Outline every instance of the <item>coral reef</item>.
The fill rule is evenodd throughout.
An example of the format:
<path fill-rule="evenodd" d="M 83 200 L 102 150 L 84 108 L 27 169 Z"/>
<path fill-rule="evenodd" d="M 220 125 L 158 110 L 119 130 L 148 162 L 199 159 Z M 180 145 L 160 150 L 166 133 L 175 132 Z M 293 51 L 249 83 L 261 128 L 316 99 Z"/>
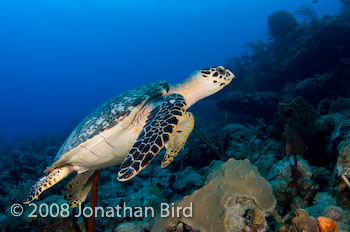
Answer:
<path fill-rule="evenodd" d="M 285 101 L 289 101 L 298 96 L 302 97 L 314 107 L 317 107 L 320 101 L 324 99 L 331 99 L 338 94 L 342 90 L 338 87 L 339 85 L 336 80 L 335 74 L 325 74 L 323 75 L 315 74 L 314 77 L 308 78 L 298 81 L 295 83 L 290 83 L 286 84 L 282 90 L 283 100 Z"/>
<path fill-rule="evenodd" d="M 298 97 L 288 102 L 280 102 L 277 108 L 274 118 L 273 125 L 274 133 L 274 137 L 279 140 L 281 138 L 286 127 L 288 124 L 288 128 L 292 128 L 298 136 L 302 142 L 302 146 L 299 152 L 301 156 L 301 153 L 308 160 L 312 160 L 311 153 L 314 146 L 316 135 L 317 130 L 317 126 L 316 122 L 317 118 L 316 110 L 307 102 L 301 97 Z"/>
<path fill-rule="evenodd" d="M 316 218 L 321 215 L 325 217 L 324 210 L 331 206 L 335 206 L 337 203 L 336 198 L 332 196 L 331 195 L 330 193 L 326 192 L 318 192 L 313 198 L 313 204 L 309 206 L 305 207 L 304 207 L 310 216 L 312 216 Z"/>
<path fill-rule="evenodd" d="M 293 186 L 297 186 L 299 177 L 298 162 L 297 155 L 302 155 L 302 147 L 301 140 L 299 136 L 295 130 L 288 124 L 286 124 L 284 132 L 282 136 L 283 138 L 282 143 L 284 148 L 283 150 L 286 155 L 292 155 L 294 159 L 294 179 L 293 181 L 289 183 Z"/>
<path fill-rule="evenodd" d="M 332 97 L 334 100 L 340 96 L 345 97 L 349 97 L 349 79 L 345 77 L 348 75 L 346 59 L 350 49 L 350 42 L 344 38 L 350 37 L 348 20 L 343 20 L 344 16 L 338 15 L 333 16 L 326 16 L 319 20 L 317 24 L 309 23 L 302 23 L 287 31 L 282 43 L 281 40 L 277 39 L 268 43 L 264 43 L 257 41 L 254 46 L 253 53 L 240 58 L 229 59 L 227 65 L 236 72 L 236 76 L 242 79 L 233 86 L 229 86 L 224 92 L 228 92 L 230 88 L 249 92 L 260 91 L 280 91 L 287 83 L 294 84 L 305 79 L 325 75 L 335 77 L 330 86 L 330 93 L 335 93 Z M 315 99 L 320 98 L 314 95 Z M 322 81 L 320 84 L 322 91 Z M 279 24 L 276 19 L 276 24 Z"/>
<path fill-rule="evenodd" d="M 267 20 L 269 29 L 269 31 L 274 38 L 280 40 L 282 40 L 286 38 L 287 34 L 291 31 L 297 26 L 297 22 L 293 15 L 288 12 L 288 11 L 284 10 L 280 10 L 270 15 Z"/>
<path fill-rule="evenodd" d="M 320 231 L 321 232 L 337 232 L 337 226 L 336 222 L 329 218 L 323 217 L 318 217 L 317 220 L 319 225 Z"/>
<path fill-rule="evenodd" d="M 193 192 L 192 195 L 184 197 L 182 201 L 177 203 L 174 207 L 187 207 L 192 205 L 193 209 L 192 217 L 187 217 L 185 212 L 176 217 L 159 218 L 156 222 L 152 231 L 162 231 L 180 223 L 184 223 L 194 229 L 202 231 L 239 231 L 246 228 L 244 214 L 249 209 L 253 210 L 257 208 L 261 211 L 251 213 L 249 217 L 257 217 L 251 222 L 254 227 L 261 227 L 267 229 L 266 223 L 259 214 L 271 212 L 275 206 L 275 200 L 270 186 L 266 180 L 260 176 L 256 167 L 250 164 L 248 160 L 239 161 L 230 159 L 221 166 L 218 170 L 208 177 L 207 184 L 200 189 Z"/>
<path fill-rule="evenodd" d="M 128 222 L 118 225 L 114 230 L 114 232 L 143 232 L 147 231 L 147 228 L 149 231 L 150 225 L 148 222 Z"/>
<path fill-rule="evenodd" d="M 280 98 L 279 94 L 274 92 L 262 92 L 248 93 L 244 93 L 237 91 L 228 93 L 224 98 L 218 100 L 218 106 L 223 109 L 235 114 L 243 114 L 251 117 L 252 118 L 263 118 L 268 121 L 272 121 L 271 112 L 275 111 Z"/>
<path fill-rule="evenodd" d="M 276 208 L 282 213 L 286 213 L 281 209 L 288 209 L 292 208 L 296 209 L 298 208 L 307 206 L 308 201 L 314 198 L 315 194 L 319 191 L 319 185 L 314 181 L 312 169 L 311 168 L 307 161 L 298 156 L 299 163 L 298 167 L 299 173 L 299 177 L 298 181 L 294 187 L 289 185 L 294 178 L 293 173 L 293 157 L 286 157 L 272 166 L 268 175 L 267 178 L 271 184 L 273 191 L 278 203 Z"/>
<path fill-rule="evenodd" d="M 340 113 L 349 113 L 350 111 L 350 99 L 348 98 L 341 98 L 341 97 L 331 102 L 329 112 L 329 114 Z"/>
<path fill-rule="evenodd" d="M 267 231 L 268 229 L 267 221 L 266 220 L 262 212 L 257 208 L 253 208 L 255 209 L 250 209 L 248 212 L 248 224 L 249 228 L 253 231 Z"/>
<path fill-rule="evenodd" d="M 298 97 L 288 102 L 279 102 L 274 118 L 273 126 L 275 135 L 277 139 L 281 139 L 285 126 L 288 124 L 298 133 L 303 142 L 311 140 L 314 136 L 316 128 L 315 122 L 317 118 L 316 111 L 312 106 L 301 97 Z"/>
<path fill-rule="evenodd" d="M 34 182 L 30 180 L 26 182 L 22 181 L 17 184 L 19 185 L 14 186 L 12 190 L 9 191 L 10 198 L 13 202 L 22 203 L 26 198 L 31 189 L 31 188 L 34 183 Z"/>
<path fill-rule="evenodd" d="M 343 221 L 344 217 L 344 213 L 341 207 L 337 206 L 333 206 L 331 205 L 326 208 L 322 214 L 323 215 L 326 217 L 331 219 L 337 222 L 339 222 Z"/>
<path fill-rule="evenodd" d="M 287 232 L 302 231 L 315 232 L 319 232 L 317 221 L 308 215 L 306 211 L 302 209 L 297 209 L 294 213 L 285 217 L 282 222 L 283 226 L 277 231 L 280 232 Z"/>
<path fill-rule="evenodd" d="M 340 149 L 339 156 L 337 162 L 337 172 L 338 176 L 345 176 L 346 178 L 350 178 L 350 137 L 348 141 L 345 141 L 338 146 L 342 147 Z"/>
<path fill-rule="evenodd" d="M 320 19 L 310 7 L 302 7 L 295 13 L 301 15 L 310 22 L 294 23 L 290 14 L 283 12 L 278 12 L 287 20 L 282 23 L 275 22 L 279 27 L 272 28 L 270 23 L 270 32 L 274 39 L 268 42 L 258 41 L 250 44 L 253 53 L 230 59 L 227 63 L 241 79 L 235 86 L 231 86 L 221 93 L 222 97 L 218 101 L 218 106 L 223 109 L 228 110 L 233 116 L 240 115 L 238 119 L 247 118 L 257 118 L 260 112 L 253 114 L 248 109 L 253 108 L 251 102 L 262 108 L 272 108 L 271 102 L 237 101 L 234 103 L 243 105 L 237 110 L 229 104 L 231 98 L 234 100 L 241 96 L 253 96 L 258 92 L 267 99 L 271 92 L 277 96 L 276 110 L 266 111 L 263 117 L 265 123 L 255 123 L 255 129 L 251 129 L 253 122 L 239 121 L 248 129 L 241 135 L 236 138 L 231 135 L 231 141 L 227 156 L 241 159 L 248 158 L 270 182 L 277 201 L 276 210 L 282 215 L 290 214 L 299 208 L 304 208 L 313 218 L 326 217 L 336 221 L 339 231 L 349 231 L 348 212 L 350 204 L 346 173 L 347 165 L 347 147 L 349 142 L 350 128 L 349 114 L 350 110 L 349 98 L 350 94 L 349 67 L 347 56 L 350 50 L 350 41 L 343 38 L 349 37 L 350 27 L 348 13 L 345 9 L 340 15 L 328 16 Z M 280 30 L 278 35 L 271 32 L 280 28 L 289 28 L 283 24 L 289 20 L 290 24 L 289 30 Z M 285 231 L 293 231 L 297 227 L 290 223 L 284 227 Z M 272 126 L 269 121 L 270 117 L 274 118 Z M 312 219 L 313 225 L 317 225 L 316 220 Z M 277 17 L 276 13 L 269 18 Z M 271 167 L 266 173 L 266 167 Z M 247 109 L 243 110 L 246 102 Z"/>

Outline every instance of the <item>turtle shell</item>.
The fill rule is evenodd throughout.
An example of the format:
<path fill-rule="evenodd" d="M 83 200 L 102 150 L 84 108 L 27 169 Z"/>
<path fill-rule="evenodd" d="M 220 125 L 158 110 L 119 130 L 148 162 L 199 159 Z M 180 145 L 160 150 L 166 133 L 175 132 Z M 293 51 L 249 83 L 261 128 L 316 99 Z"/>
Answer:
<path fill-rule="evenodd" d="M 124 119 L 128 117 L 135 108 L 141 109 L 143 106 L 156 97 L 164 95 L 169 89 L 168 83 L 164 81 L 160 81 L 149 84 L 146 84 L 127 91 L 117 96 L 112 98 L 101 105 L 92 112 L 79 123 L 65 141 L 59 150 L 55 158 L 55 162 L 63 156 L 63 155 L 99 133 L 116 125 Z M 133 119 L 129 121 L 133 122 Z"/>

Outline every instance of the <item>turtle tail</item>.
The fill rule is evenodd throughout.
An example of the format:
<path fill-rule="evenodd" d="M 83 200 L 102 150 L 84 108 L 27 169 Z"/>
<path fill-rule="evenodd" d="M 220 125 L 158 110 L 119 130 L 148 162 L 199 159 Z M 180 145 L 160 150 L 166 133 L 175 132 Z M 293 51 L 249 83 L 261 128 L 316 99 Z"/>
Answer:
<path fill-rule="evenodd" d="M 70 166 L 63 166 L 65 167 L 61 167 L 53 169 L 49 174 L 41 178 L 36 184 L 32 186 L 30 194 L 24 202 L 24 204 L 28 204 L 39 197 L 40 194 L 47 189 L 51 187 L 69 175 L 73 170 L 74 169 Z"/>

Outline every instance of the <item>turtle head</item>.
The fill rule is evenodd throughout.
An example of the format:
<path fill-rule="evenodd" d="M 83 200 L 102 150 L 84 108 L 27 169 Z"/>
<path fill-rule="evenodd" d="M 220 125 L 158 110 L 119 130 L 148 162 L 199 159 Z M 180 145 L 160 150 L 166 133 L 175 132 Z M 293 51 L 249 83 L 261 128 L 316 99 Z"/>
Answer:
<path fill-rule="evenodd" d="M 191 74 L 187 79 L 180 83 L 176 85 L 171 87 L 168 93 L 169 95 L 173 93 L 177 93 L 182 95 L 185 99 L 188 107 L 196 103 L 197 101 L 209 96 L 219 91 L 231 82 L 235 75 L 229 70 L 221 66 L 216 67 L 208 68 L 206 69 L 198 70 Z"/>
<path fill-rule="evenodd" d="M 203 89 L 206 89 L 208 96 L 213 94 L 219 91 L 231 82 L 234 77 L 235 77 L 233 73 L 228 69 L 226 69 L 222 66 L 218 66 L 216 67 L 208 68 L 200 70 L 200 71 L 196 74 L 201 76 L 200 77 L 196 77 L 203 80 Z"/>

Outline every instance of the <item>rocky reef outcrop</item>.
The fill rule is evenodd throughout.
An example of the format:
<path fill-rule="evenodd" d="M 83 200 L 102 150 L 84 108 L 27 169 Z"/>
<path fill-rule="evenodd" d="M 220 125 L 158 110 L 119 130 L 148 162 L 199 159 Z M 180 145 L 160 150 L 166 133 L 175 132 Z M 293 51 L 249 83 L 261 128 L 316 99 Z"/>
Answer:
<path fill-rule="evenodd" d="M 247 160 L 237 161 L 239 160 L 229 159 L 216 171 L 208 176 L 207 184 L 201 188 L 195 191 L 189 196 L 185 196 L 183 200 L 175 204 L 175 207 L 187 207 L 192 204 L 193 209 L 192 216 L 188 217 L 185 212 L 176 217 L 159 218 L 154 225 L 152 231 L 159 232 L 166 230 L 174 232 L 180 223 L 184 224 L 195 230 L 202 231 L 239 231 L 243 230 L 252 231 L 267 231 L 268 227 L 264 217 L 274 209 L 275 205 L 275 199 L 272 193 L 272 190 L 269 184 L 259 173 L 256 167 Z M 244 215 L 249 211 L 248 215 Z"/>

